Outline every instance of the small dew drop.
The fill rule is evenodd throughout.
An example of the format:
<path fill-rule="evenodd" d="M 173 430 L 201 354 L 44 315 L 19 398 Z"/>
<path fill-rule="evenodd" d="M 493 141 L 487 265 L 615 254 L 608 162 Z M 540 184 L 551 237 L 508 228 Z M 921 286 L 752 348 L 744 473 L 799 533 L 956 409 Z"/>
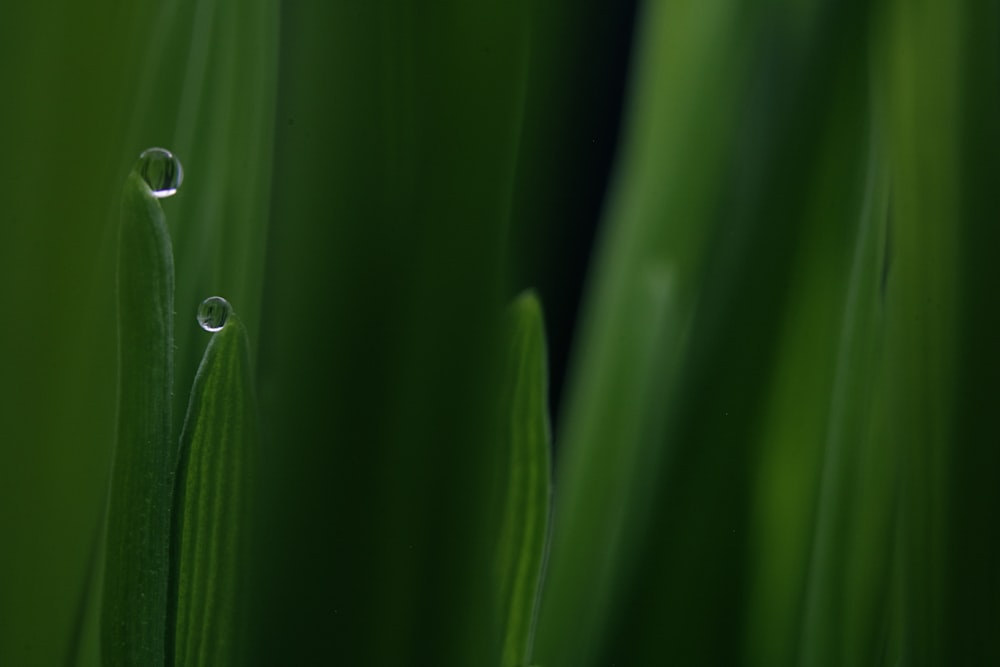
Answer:
<path fill-rule="evenodd" d="M 215 296 L 206 298 L 200 305 L 197 314 L 197 320 L 202 329 L 209 332 L 216 332 L 221 330 L 225 325 L 231 313 L 231 307 L 227 300 L 221 297 Z"/>
<path fill-rule="evenodd" d="M 170 197 L 176 193 L 183 181 L 183 169 L 179 160 L 169 151 L 163 148 L 153 147 L 142 152 L 134 168 L 147 184 L 155 197 L 160 198 Z"/>

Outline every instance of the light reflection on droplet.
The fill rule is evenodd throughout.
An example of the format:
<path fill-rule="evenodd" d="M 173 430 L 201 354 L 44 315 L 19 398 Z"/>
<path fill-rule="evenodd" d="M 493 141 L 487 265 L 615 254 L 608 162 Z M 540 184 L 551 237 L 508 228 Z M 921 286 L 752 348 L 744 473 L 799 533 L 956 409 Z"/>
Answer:
<path fill-rule="evenodd" d="M 218 296 L 213 296 L 205 299 L 199 306 L 197 314 L 197 320 L 202 329 L 209 332 L 216 332 L 221 330 L 225 325 L 231 313 L 231 307 L 227 300 Z"/>
<path fill-rule="evenodd" d="M 170 197 L 176 193 L 183 181 L 183 169 L 179 160 L 169 151 L 162 148 L 154 147 L 145 150 L 140 155 L 134 169 L 148 185 L 153 195 L 158 198 Z"/>

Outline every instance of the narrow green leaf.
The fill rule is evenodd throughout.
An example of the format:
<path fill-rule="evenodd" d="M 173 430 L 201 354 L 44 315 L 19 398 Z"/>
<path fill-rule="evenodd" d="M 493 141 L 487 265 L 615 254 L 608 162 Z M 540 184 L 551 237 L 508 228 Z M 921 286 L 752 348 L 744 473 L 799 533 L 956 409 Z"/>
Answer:
<path fill-rule="evenodd" d="M 243 664 L 242 647 L 246 645 L 242 632 L 246 602 L 250 527 L 259 461 L 255 405 L 250 368 L 248 336 L 241 320 L 231 313 L 220 331 L 213 335 L 196 375 L 182 437 L 175 500 L 172 596 L 176 595 L 175 635 L 167 650 L 174 650 L 173 663 L 186 666 Z"/>
<path fill-rule="evenodd" d="M 878 651 L 885 599 L 890 591 L 889 580 L 895 519 L 894 500 L 897 494 L 897 476 L 891 462 L 898 454 L 895 443 L 884 437 L 878 411 L 872 409 L 885 399 L 885 305 L 882 281 L 885 277 L 889 206 L 889 186 L 879 131 L 870 138 L 866 186 L 843 289 L 840 322 L 830 328 L 837 336 L 813 337 L 813 357 L 823 356 L 819 342 L 827 343 L 831 360 L 824 430 L 817 458 L 819 465 L 814 483 L 807 572 L 802 598 L 798 664 L 816 667 L 823 665 L 862 664 Z M 849 140 L 843 139 L 843 152 L 848 155 Z M 810 365 L 803 362 L 798 371 L 803 374 Z M 810 366 L 818 370 L 824 368 L 817 360 Z M 800 409 L 809 405 L 809 400 L 801 400 Z"/>
<path fill-rule="evenodd" d="M 504 435 L 508 461 L 502 530 L 499 544 L 497 566 L 502 620 L 505 626 L 501 666 L 516 667 L 528 664 L 545 554 L 549 521 L 551 464 L 550 433 L 547 404 L 547 360 L 543 316 L 537 296 L 532 292 L 526 292 L 513 303 L 510 311 L 511 327 L 506 390 L 503 417 L 505 424 Z"/>
<path fill-rule="evenodd" d="M 170 434 L 173 355 L 174 268 L 170 240 L 163 211 L 145 183 L 134 171 L 127 179 L 122 195 L 118 268 L 119 328 L 119 395 L 118 436 L 112 472 L 107 531 L 107 553 L 102 614 L 102 652 L 105 665 L 140 665 L 151 667 L 163 664 L 168 565 L 169 516 L 175 448 Z"/>
<path fill-rule="evenodd" d="M 899 524 L 898 543 L 903 591 L 896 607 L 902 630 L 902 652 L 908 665 L 937 665 L 952 662 L 955 651 L 948 651 L 950 542 L 952 520 L 948 512 L 955 493 L 949 482 L 957 444 L 956 398 L 964 395 L 956 384 L 961 334 L 958 318 L 962 301 L 960 250 L 964 209 L 961 140 L 962 46 L 965 34 L 962 3 L 911 3 L 889 2 L 890 24 L 885 35 L 886 126 L 889 133 L 893 221 L 892 233 L 893 255 L 892 273 L 887 289 L 886 348 L 887 352 L 889 436 L 899 446 Z"/>
<path fill-rule="evenodd" d="M 881 133 L 864 123 L 872 105 L 863 94 L 865 81 L 853 76 L 854 66 L 833 82 L 841 90 L 817 139 L 821 147 L 812 164 L 793 268 L 795 278 L 783 307 L 760 426 L 749 523 L 754 547 L 747 598 L 745 662 L 751 665 L 839 665 L 864 663 L 878 637 L 868 629 L 877 626 L 887 586 L 896 477 L 882 463 L 893 451 L 892 444 L 876 434 L 871 407 L 884 383 L 884 304 L 882 291 L 888 208 L 888 181 Z"/>
<path fill-rule="evenodd" d="M 604 641 L 613 634 L 616 622 L 628 615 L 634 637 L 649 617 L 633 617 L 634 610 L 621 601 L 630 577 L 639 571 L 636 558 L 649 549 L 641 543 L 647 530 L 666 537 L 667 532 L 648 523 L 671 515 L 650 513 L 668 470 L 667 424 L 676 429 L 678 397 L 695 395 L 683 386 L 682 368 L 698 358 L 691 341 L 706 341 L 716 333 L 707 327 L 699 338 L 691 335 L 706 290 L 726 277 L 723 272 L 708 273 L 720 225 L 715 214 L 736 128 L 740 126 L 740 77 L 744 71 L 740 11 L 728 3 L 653 3 L 646 3 L 639 20 L 627 122 L 617 169 L 609 194 L 603 236 L 594 256 L 560 418 L 555 497 L 556 517 L 538 627 L 536 660 L 550 667 L 601 664 Z"/>

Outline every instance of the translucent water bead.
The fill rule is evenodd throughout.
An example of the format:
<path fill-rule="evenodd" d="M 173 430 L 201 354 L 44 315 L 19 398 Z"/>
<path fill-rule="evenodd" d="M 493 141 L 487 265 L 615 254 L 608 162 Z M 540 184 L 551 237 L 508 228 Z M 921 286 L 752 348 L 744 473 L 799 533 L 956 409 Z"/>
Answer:
<path fill-rule="evenodd" d="M 175 194 L 183 181 L 183 169 L 179 160 L 169 151 L 163 148 L 153 147 L 142 152 L 134 168 L 147 184 L 155 197 L 160 198 L 170 197 Z"/>
<path fill-rule="evenodd" d="M 200 305 L 197 314 L 197 320 L 202 329 L 209 332 L 215 332 L 219 331 L 223 328 L 231 313 L 231 307 L 227 300 L 221 297 L 215 296 L 206 298 Z"/>

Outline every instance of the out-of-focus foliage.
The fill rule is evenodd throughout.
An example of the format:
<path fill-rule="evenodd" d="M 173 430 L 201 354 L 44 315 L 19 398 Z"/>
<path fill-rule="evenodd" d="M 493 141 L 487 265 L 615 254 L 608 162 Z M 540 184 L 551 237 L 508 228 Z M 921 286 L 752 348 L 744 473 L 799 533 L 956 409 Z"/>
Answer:
<path fill-rule="evenodd" d="M 503 308 L 522 288 L 537 284 L 553 345 L 555 507 L 533 664 L 989 664 L 998 661 L 1000 529 L 991 518 L 1000 493 L 1000 434 L 995 415 L 1000 353 L 994 343 L 1000 117 L 1000 8 L 984 2 L 654 1 L 627 3 L 446 2 L 429 8 L 401 0 L 368 3 L 182 2 L 2 3 L 0 12 L 0 522 L 0 664 L 58 665 L 96 630 L 81 611 L 94 568 L 115 436 L 116 356 L 115 262 L 119 192 L 133 160 L 146 146 L 166 146 L 184 161 L 186 183 L 164 206 L 174 243 L 177 276 L 175 430 L 204 345 L 193 316 L 202 297 L 220 293 L 238 305 L 246 323 L 259 394 L 263 466 L 260 569 L 252 585 L 253 654 L 263 664 L 497 664 L 504 639 L 491 585 L 505 489 L 494 468 L 505 456 L 494 418 L 503 396 Z M 622 105 L 621 142 L 612 128 Z"/>

